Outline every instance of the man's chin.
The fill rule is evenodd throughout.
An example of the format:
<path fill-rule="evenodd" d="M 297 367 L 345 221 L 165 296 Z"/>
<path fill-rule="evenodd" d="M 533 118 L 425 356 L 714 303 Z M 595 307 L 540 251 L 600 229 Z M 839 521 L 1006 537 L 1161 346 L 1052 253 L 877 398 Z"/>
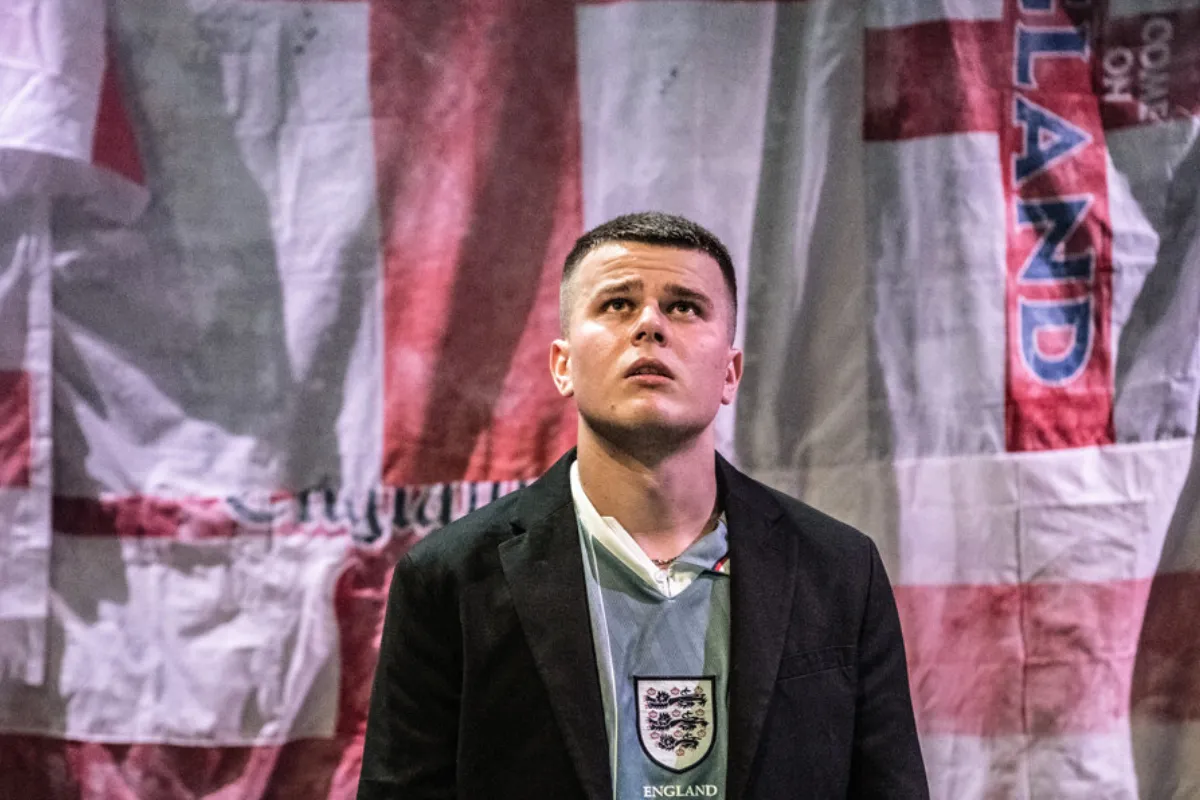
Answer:
<path fill-rule="evenodd" d="M 631 413 L 616 417 L 594 417 L 581 412 L 584 422 L 600 437 L 627 452 L 637 452 L 649 449 L 662 452 L 669 452 L 693 440 L 709 426 L 697 424 L 693 421 L 681 421 L 658 410 L 644 409 L 637 413 Z"/>

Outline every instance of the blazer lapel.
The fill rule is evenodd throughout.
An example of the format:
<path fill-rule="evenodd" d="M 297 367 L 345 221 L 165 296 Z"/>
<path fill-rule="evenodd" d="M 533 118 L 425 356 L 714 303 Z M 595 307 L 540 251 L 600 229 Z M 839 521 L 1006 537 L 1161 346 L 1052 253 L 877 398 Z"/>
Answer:
<path fill-rule="evenodd" d="M 729 711 L 729 754 L 727 768 L 727 796 L 735 800 L 744 795 L 773 690 L 792 610 L 794 592 L 796 552 L 791 539 L 775 528 L 782 511 L 770 494 L 718 457 L 718 473 L 729 531 L 731 566 L 731 669 Z"/>
<path fill-rule="evenodd" d="M 572 450 L 526 492 L 512 520 L 515 535 L 499 545 L 500 560 L 516 610 L 568 750 L 587 796 L 593 800 L 611 800 L 612 788 L 603 706 L 594 650 L 575 511 L 571 500 L 568 468 L 575 455 Z"/>

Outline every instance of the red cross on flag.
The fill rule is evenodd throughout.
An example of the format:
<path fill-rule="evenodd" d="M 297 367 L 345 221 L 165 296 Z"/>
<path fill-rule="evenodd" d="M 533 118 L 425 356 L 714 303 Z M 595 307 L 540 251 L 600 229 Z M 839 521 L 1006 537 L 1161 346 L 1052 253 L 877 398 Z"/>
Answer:
<path fill-rule="evenodd" d="M 922 745 L 935 798 L 1189 797 L 1200 791 L 1200 648 L 1187 623 L 1200 598 L 1200 458 L 1194 453 L 1200 386 L 1200 9 L 1193 0 L 650 0 L 498 2 L 5 0 L 0 26 L 0 795 L 38 798 L 353 797 L 390 565 L 415 540 L 535 478 L 573 442 L 575 419 L 545 374 L 563 256 L 581 230 L 628 210 L 660 209 L 693 217 L 727 242 L 740 274 L 739 344 L 748 356 L 737 402 L 718 416 L 719 448 L 751 474 L 857 526 L 876 538 L 897 588 Z"/>

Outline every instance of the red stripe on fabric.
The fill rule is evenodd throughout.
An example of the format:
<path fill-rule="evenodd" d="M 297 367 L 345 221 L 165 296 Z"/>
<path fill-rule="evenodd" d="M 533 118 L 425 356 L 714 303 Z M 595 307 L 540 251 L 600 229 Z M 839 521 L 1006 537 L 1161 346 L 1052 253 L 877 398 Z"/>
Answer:
<path fill-rule="evenodd" d="M 1115 439 L 1113 420 L 1112 294 L 1112 228 L 1107 185 L 1107 148 L 1092 76 L 1098 55 L 1089 41 L 1086 59 L 1073 54 L 1045 53 L 1031 60 L 1032 86 L 1016 86 L 1009 99 L 1000 146 L 1006 193 L 1007 259 L 1006 299 L 1007 357 L 1005 397 L 1006 449 L 1011 452 L 1063 449 L 1111 444 Z M 1085 278 L 1027 278 L 1025 270 L 1048 229 L 1018 222 L 1018 208 L 1027 203 L 1061 202 L 1067 199 L 1087 201 L 1087 208 L 1074 232 L 1062 242 L 1055 258 L 1092 254 L 1091 274 Z M 1034 319 L 1030 306 L 1087 302 L 1081 325 L 1087 345 L 1077 370 L 1063 377 L 1025 357 L 1031 343 L 1048 331 L 1065 337 L 1075 334 L 1048 326 L 1027 330 Z M 1017 158 L 1029 156 L 1017 104 L 1082 131 L 1091 141 L 1046 162 L 1045 169 L 1022 176 L 1017 174 Z M 1017 25 L 1034 32 L 1068 25 L 1086 33 L 1102 23 L 1099 8 L 1081 8 L 1073 21 L 1062 8 L 1049 20 L 1042 14 L 1020 12 L 1019 0 L 1010 0 L 1008 41 L 1015 41 Z M 1011 64 L 1014 84 L 1017 64 Z"/>
<path fill-rule="evenodd" d="M 117 73 L 113 49 L 109 41 L 102 81 L 98 114 L 93 142 L 92 161 L 96 165 L 108 168 L 138 184 L 145 184 L 144 171 L 137 143 L 124 100 Z"/>
<path fill-rule="evenodd" d="M 1012 36 L 1003 36 L 1003 22 L 943 20 L 890 29 L 867 30 L 865 36 L 865 81 L 864 138 L 869 141 L 898 140 L 934 135 L 999 130 L 1011 84 L 1008 68 Z"/>
<path fill-rule="evenodd" d="M 107 536 L 200 539 L 230 537 L 238 533 L 241 527 L 238 521 L 230 514 L 223 501 L 215 498 L 168 499 L 137 495 L 112 498 L 54 497 L 52 508 L 54 530 L 59 533 L 86 536 Z"/>
<path fill-rule="evenodd" d="M 1007 585 L 897 586 L 896 595 L 904 630 L 915 710 L 921 732 L 997 736 L 1015 734 L 1051 735 L 1110 731 L 1128 716 L 1131 679 L 1138 635 L 1150 583 L 1149 579 L 1093 583 L 1034 583 Z"/>
<path fill-rule="evenodd" d="M 409 487 L 374 487 L 364 492 L 341 494 L 332 489 L 310 491 L 236 494 L 223 497 L 166 498 L 142 495 L 110 495 L 98 497 L 55 496 L 53 500 L 55 531 L 65 534 L 87 536 L 164 537 L 184 540 L 222 538 L 238 535 L 349 537 L 360 543 L 377 543 L 381 538 L 427 534 L 525 485 L 526 481 L 512 481 L 440 484 Z"/>
<path fill-rule="evenodd" d="M 26 488 L 30 486 L 32 446 L 32 383 L 27 371 L 0 371 L 0 487 Z"/>
<path fill-rule="evenodd" d="M 332 516 L 319 512 L 306 519 L 296 518 L 300 507 L 297 496 L 290 493 L 276 493 L 272 499 L 277 502 L 264 510 L 239 507 L 236 498 L 225 499 L 214 497 L 168 498 L 140 495 L 89 497 L 55 496 L 52 503 L 53 524 L 56 533 L 83 536 L 114 536 L 136 538 L 174 538 L 184 540 L 217 539 L 249 534 L 324 536 L 350 536 L 356 521 L 350 518 L 344 508 L 336 508 Z M 396 522 L 388 515 L 377 515 L 380 526 Z"/>
<path fill-rule="evenodd" d="M 376 550 L 354 548 L 348 552 L 346 565 L 340 574 L 335 589 L 335 610 L 339 627 L 340 667 L 340 685 L 338 734 L 359 741 L 365 732 L 371 690 L 377 662 L 388 595 L 394 566 L 419 538 L 415 534 L 391 537 L 383 548 Z"/>
<path fill-rule="evenodd" d="M 385 363 L 383 480 L 391 485 L 533 477 L 544 471 L 574 440 L 574 418 L 569 405 L 560 399 L 548 375 L 548 347 L 558 333 L 557 292 L 562 260 L 581 229 L 580 147 L 573 5 L 552 0 L 512 0 L 480 5 L 464 1 L 433 4 L 375 2 L 371 4 L 371 79 L 379 200 L 383 230 Z"/>
<path fill-rule="evenodd" d="M 1109 20 L 1101 44 L 1101 53 L 1096 65 L 1096 85 L 1100 87 L 1102 120 L 1107 129 L 1154 124 L 1171 119 L 1200 115 L 1200 9 L 1187 9 L 1173 12 L 1121 18 Z"/>

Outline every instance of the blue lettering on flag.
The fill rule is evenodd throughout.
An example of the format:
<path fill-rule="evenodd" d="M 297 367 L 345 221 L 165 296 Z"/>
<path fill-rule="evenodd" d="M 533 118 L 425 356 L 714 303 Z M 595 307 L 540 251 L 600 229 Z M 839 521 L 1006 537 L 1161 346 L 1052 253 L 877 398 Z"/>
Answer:
<path fill-rule="evenodd" d="M 1034 59 L 1046 56 L 1073 57 L 1087 60 L 1089 50 L 1085 31 L 1074 27 L 1030 28 L 1018 23 L 1016 27 L 1016 41 L 1014 52 L 1015 81 L 1018 86 L 1028 88 L 1037 88 L 1033 72 Z"/>
<path fill-rule="evenodd" d="M 1053 0 L 1021 0 L 1020 4 L 1023 11 L 1037 11 L 1042 12 L 1051 11 L 1053 7 Z"/>
<path fill-rule="evenodd" d="M 1018 94 L 1015 98 L 1015 112 L 1017 124 L 1024 128 L 1024 152 L 1014 157 L 1015 182 L 1020 183 L 1083 146 L 1091 142 L 1091 137 L 1087 132 L 1048 110 Z"/>
<path fill-rule="evenodd" d="M 1094 198 L 1090 195 L 1038 200 L 1018 200 L 1016 208 L 1018 225 L 1033 225 L 1042 234 L 1038 245 L 1032 252 L 1018 275 L 1018 281 L 1088 280 L 1092 277 L 1095 258 L 1094 251 L 1070 255 L 1065 255 L 1065 244 L 1083 219 Z"/>
<path fill-rule="evenodd" d="M 1043 302 L 1019 300 L 1020 342 L 1023 360 L 1037 378 L 1046 384 L 1059 385 L 1069 382 L 1081 372 L 1089 355 L 1091 340 L 1091 298 Z M 1071 327 L 1072 333 L 1072 343 L 1065 353 L 1057 358 L 1041 353 L 1036 343 L 1039 329 Z"/>

